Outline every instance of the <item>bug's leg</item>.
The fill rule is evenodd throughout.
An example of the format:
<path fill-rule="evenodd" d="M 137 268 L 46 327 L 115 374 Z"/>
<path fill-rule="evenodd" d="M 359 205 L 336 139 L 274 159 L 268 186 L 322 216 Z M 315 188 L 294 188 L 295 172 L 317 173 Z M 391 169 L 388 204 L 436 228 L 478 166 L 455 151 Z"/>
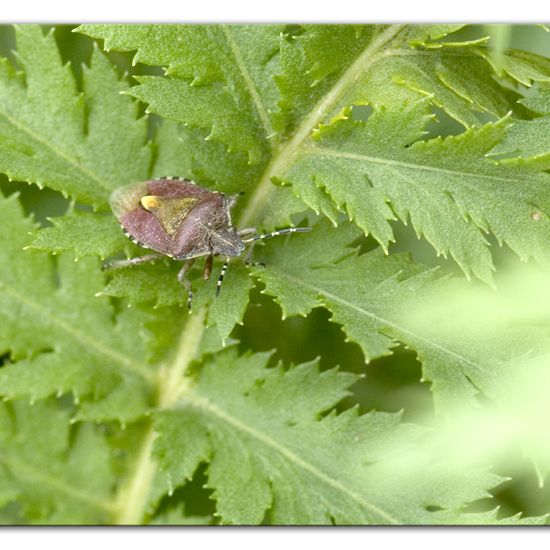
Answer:
<path fill-rule="evenodd" d="M 194 259 L 190 259 L 185 261 L 177 276 L 178 281 L 188 292 L 188 297 L 187 306 L 189 313 L 191 310 L 193 295 L 191 282 L 188 280 L 186 276 L 189 271 L 194 263 Z"/>
<path fill-rule="evenodd" d="M 159 253 L 155 253 L 123 260 L 116 260 L 110 263 L 106 264 L 101 268 L 104 270 L 111 270 L 123 268 L 129 266 L 145 263 L 151 262 L 164 257 L 164 255 Z"/>
<path fill-rule="evenodd" d="M 252 243 L 245 258 L 245 265 L 260 265 L 265 266 L 265 264 L 261 262 L 250 262 L 250 258 L 252 253 L 253 247 L 256 241 L 283 235 L 299 232 L 310 232 L 312 229 L 308 227 L 291 227 L 274 231 L 270 233 L 263 234 L 242 239 L 244 243 Z M 255 233 L 255 230 L 251 229 L 245 229 L 239 232 L 239 236 L 245 236 L 248 234 Z"/>
<path fill-rule="evenodd" d="M 265 263 L 261 262 L 257 262 L 251 261 L 251 259 L 254 247 L 254 242 L 253 240 L 249 247 L 246 255 L 244 259 L 244 264 L 247 266 L 255 266 L 260 265 L 265 267 Z"/>
<path fill-rule="evenodd" d="M 216 292 L 216 296 L 218 296 L 220 291 L 221 285 L 223 281 L 223 279 L 227 270 L 228 265 L 230 258 L 226 256 L 226 259 L 222 267 L 219 278 L 218 277 Z"/>
<path fill-rule="evenodd" d="M 203 275 L 204 280 L 208 280 L 210 277 L 212 269 L 213 263 L 213 255 L 209 255 L 206 259 L 205 264 Z"/>

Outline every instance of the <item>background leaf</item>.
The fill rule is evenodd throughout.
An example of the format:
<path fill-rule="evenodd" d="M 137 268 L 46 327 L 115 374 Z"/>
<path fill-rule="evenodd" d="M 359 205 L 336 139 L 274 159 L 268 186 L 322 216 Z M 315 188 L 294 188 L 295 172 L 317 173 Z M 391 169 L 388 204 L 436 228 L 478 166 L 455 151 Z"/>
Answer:
<path fill-rule="evenodd" d="M 32 223 L 23 217 L 15 194 L 8 199 L 2 198 L 0 204 L 5 231 L 12 238 L 4 240 L 0 256 L 2 264 L 14 266 L 9 270 L 5 270 L 0 282 L 0 309 L 5 320 L 0 329 L 0 349 L 16 362 L 3 368 L 0 373 L 0 390 L 3 396 L 13 398 L 24 396 L 32 400 L 71 392 L 75 398 L 112 399 L 118 390 L 125 402 L 106 410 L 98 419 L 118 418 L 123 421 L 143 414 L 150 398 L 148 383 L 151 371 L 143 360 L 144 350 L 137 331 L 128 329 L 145 321 L 148 315 L 135 316 L 121 315 L 114 321 L 112 305 L 94 295 L 102 286 L 102 277 L 99 272 L 97 262 L 84 261 L 76 262 L 67 257 L 60 258 L 56 267 L 49 257 L 41 253 L 22 250 L 28 241 L 26 233 L 34 228 Z"/>
<path fill-rule="evenodd" d="M 282 27 L 275 25 L 200 25 L 196 26 L 164 25 L 135 26 L 83 25 L 78 30 L 92 36 L 104 38 L 106 49 L 138 50 L 134 60 L 149 64 L 165 66 L 170 79 L 159 77 L 140 77 L 140 86 L 132 88 L 132 94 L 149 104 L 151 110 L 166 118 L 209 130 L 208 138 L 226 144 L 229 150 L 247 151 L 251 162 L 256 164 L 265 153 L 265 143 L 274 133 L 270 114 L 276 97 L 270 84 L 273 73 L 270 62 L 278 47 L 278 37 Z M 160 54 L 156 45 L 160 42 L 171 45 Z"/>
<path fill-rule="evenodd" d="M 48 400 L 32 406 L 21 403 L 13 405 L 2 404 L 0 408 L 0 438 L 2 445 L 0 456 L 0 481 L 1 493 L 7 500 L 16 502 L 19 513 L 33 524 L 96 524 L 108 521 L 111 504 L 109 498 L 115 479 L 109 463 L 109 448 L 104 436 L 90 425 L 69 428 L 69 417 L 66 411 L 61 410 Z M 38 415 L 40 423 L 35 422 Z"/>
<path fill-rule="evenodd" d="M 17 28 L 17 59 L 24 72 L 24 76 L 15 72 L 6 59 L 2 60 L 0 72 L 0 140 L 3 144 L 0 160 L 0 169 L 12 179 L 34 183 L 40 186 L 47 186 L 97 207 L 105 205 L 110 192 L 120 185 L 144 178 L 151 159 L 149 148 L 145 145 L 147 128 L 144 120 L 136 120 L 137 106 L 116 92 L 126 89 L 102 54 L 94 50 L 92 68 L 83 70 L 83 87 L 88 101 L 84 102 L 77 90 L 75 80 L 68 65 L 62 63 L 51 32 L 45 36 L 38 26 L 23 25 Z M 112 147 L 113 140 L 117 143 L 117 148 Z"/>

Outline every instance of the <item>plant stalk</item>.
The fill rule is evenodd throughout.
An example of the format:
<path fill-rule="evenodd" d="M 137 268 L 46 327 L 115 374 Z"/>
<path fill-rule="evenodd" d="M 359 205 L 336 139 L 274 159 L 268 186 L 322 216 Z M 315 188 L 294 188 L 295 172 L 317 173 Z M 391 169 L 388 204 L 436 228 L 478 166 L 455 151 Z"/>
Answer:
<path fill-rule="evenodd" d="M 153 422 L 149 420 L 138 456 L 133 469 L 119 492 L 116 502 L 114 518 L 113 522 L 118 525 L 141 525 L 147 512 L 147 506 L 152 487 L 157 473 L 157 465 L 152 456 L 153 447 L 156 434 L 154 430 Z M 199 348 L 203 336 L 206 311 L 203 307 L 190 317 L 184 327 L 174 359 L 170 365 L 159 370 L 156 409 L 166 409 L 172 407 L 183 395 L 188 386 L 185 375 Z"/>
<path fill-rule="evenodd" d="M 379 60 L 382 48 L 400 32 L 404 25 L 391 25 L 376 37 L 372 41 L 343 74 L 333 87 L 313 108 L 304 119 L 297 129 L 292 139 L 282 144 L 275 151 L 271 161 L 266 168 L 257 186 L 241 216 L 240 227 L 250 227 L 255 219 L 265 207 L 274 188 L 271 180 L 275 177 L 282 177 L 291 165 L 297 153 L 314 129 L 335 107 L 345 94 L 356 82 L 358 78 Z"/>

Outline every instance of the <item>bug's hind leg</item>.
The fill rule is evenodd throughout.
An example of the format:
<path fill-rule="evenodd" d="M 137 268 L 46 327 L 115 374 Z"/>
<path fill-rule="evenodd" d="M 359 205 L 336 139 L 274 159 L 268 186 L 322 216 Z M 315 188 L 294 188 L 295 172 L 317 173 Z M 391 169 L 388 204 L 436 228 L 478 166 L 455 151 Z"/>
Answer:
<path fill-rule="evenodd" d="M 212 269 L 213 263 L 213 255 L 211 254 L 206 258 L 204 270 L 203 275 L 204 280 L 208 280 L 210 277 Z"/>
<path fill-rule="evenodd" d="M 166 257 L 162 254 L 158 253 L 155 253 L 123 260 L 116 260 L 112 262 L 106 264 L 101 268 L 105 271 L 118 269 L 134 265 L 151 262 L 161 258 Z"/>
<path fill-rule="evenodd" d="M 188 291 L 188 295 L 187 306 L 189 313 L 191 310 L 193 295 L 191 282 L 188 280 L 186 276 L 193 264 L 195 260 L 194 259 L 190 259 L 185 261 L 177 276 L 178 282 Z"/>

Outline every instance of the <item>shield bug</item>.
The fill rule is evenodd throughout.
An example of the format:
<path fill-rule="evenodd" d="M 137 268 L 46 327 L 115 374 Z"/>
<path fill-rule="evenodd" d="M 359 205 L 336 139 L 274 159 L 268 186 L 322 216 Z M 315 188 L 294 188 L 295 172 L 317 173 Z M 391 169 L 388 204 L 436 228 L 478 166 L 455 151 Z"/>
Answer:
<path fill-rule="evenodd" d="M 193 296 L 191 285 L 186 276 L 196 258 L 206 256 L 204 278 L 208 279 L 212 269 L 213 257 L 219 255 L 226 257 L 217 282 L 216 295 L 218 295 L 230 258 L 240 256 L 248 245 L 253 245 L 256 241 L 290 233 L 311 231 L 306 227 L 290 227 L 257 236 L 255 228 L 248 228 L 237 231 L 232 222 L 230 212 L 236 201 L 236 197 L 228 197 L 222 193 L 208 190 L 189 180 L 175 177 L 161 177 L 161 178 L 128 185 L 115 190 L 110 197 L 111 208 L 126 235 L 139 246 L 156 251 L 152 254 L 114 262 L 105 267 L 112 269 L 153 261 L 164 256 L 185 261 L 178 274 L 178 281 L 188 290 L 188 306 L 190 310 Z"/>

